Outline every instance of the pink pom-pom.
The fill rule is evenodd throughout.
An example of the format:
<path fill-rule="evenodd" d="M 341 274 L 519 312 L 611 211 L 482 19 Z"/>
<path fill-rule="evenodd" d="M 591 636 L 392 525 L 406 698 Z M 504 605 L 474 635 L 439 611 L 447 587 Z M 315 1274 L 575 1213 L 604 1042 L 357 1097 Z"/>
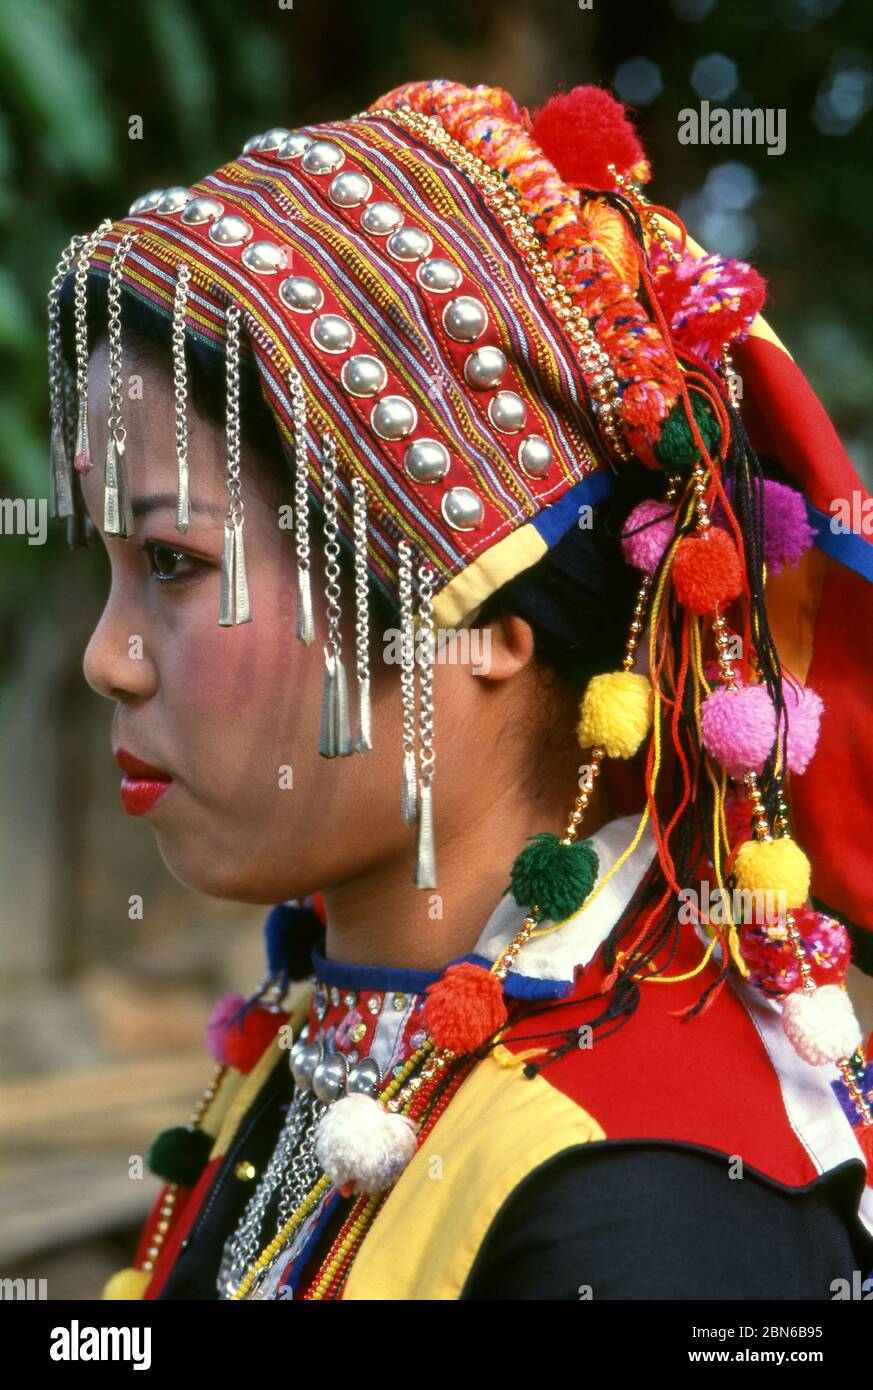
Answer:
<path fill-rule="evenodd" d="M 227 1038 L 232 1019 L 246 1003 L 245 998 L 240 994 L 228 994 L 218 1000 L 206 1028 L 206 1043 L 211 1056 L 222 1065 L 228 1065 L 227 1050 Z"/>
<path fill-rule="evenodd" d="M 606 90 L 593 86 L 577 86 L 569 92 L 554 95 L 535 113 L 532 124 L 533 138 L 567 184 L 600 189 L 612 188 L 615 181 L 608 167 L 612 163 L 618 172 L 644 180 L 649 172 L 642 146 L 622 104 Z"/>
<path fill-rule="evenodd" d="M 750 685 L 732 691 L 724 687 L 713 691 L 701 705 L 701 726 L 703 743 L 708 753 L 725 768 L 730 776 L 738 778 L 748 771 L 758 771 L 771 751 L 776 735 L 776 716 L 774 707 L 766 688 L 760 685 Z"/>
<path fill-rule="evenodd" d="M 792 685 L 787 680 L 782 684 L 787 714 L 787 763 L 790 770 L 799 774 L 804 773 L 815 752 L 819 738 L 821 717 L 824 707 L 820 696 L 812 688 Z"/>
<path fill-rule="evenodd" d="M 672 536 L 675 513 L 671 504 L 655 500 L 646 500 L 636 506 L 627 518 L 622 531 L 621 542 L 625 560 L 633 567 L 651 576 L 655 573 Z"/>

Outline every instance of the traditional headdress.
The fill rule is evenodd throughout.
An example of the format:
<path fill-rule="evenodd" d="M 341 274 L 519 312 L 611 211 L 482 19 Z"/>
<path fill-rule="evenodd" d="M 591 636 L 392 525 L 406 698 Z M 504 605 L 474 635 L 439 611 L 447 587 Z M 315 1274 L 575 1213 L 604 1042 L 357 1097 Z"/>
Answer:
<path fill-rule="evenodd" d="M 429 1053 L 415 1090 L 502 1026 L 503 982 L 527 939 L 562 922 L 601 890 L 596 854 L 578 831 L 604 759 L 639 759 L 646 791 L 641 822 L 653 828 L 663 891 L 612 976 L 625 980 L 676 919 L 677 897 L 701 849 L 721 886 L 774 895 L 775 910 L 709 930 L 723 962 L 719 985 L 731 964 L 782 1003 L 786 1033 L 809 1063 L 836 1062 L 863 1150 L 871 1155 L 870 1077 L 845 985 L 848 941 L 833 912 L 852 920 L 861 943 L 873 927 L 869 723 L 873 551 L 868 500 L 817 399 L 759 314 L 765 286 L 753 269 L 694 247 L 675 217 L 645 200 L 648 162 L 621 105 L 599 88 L 575 88 L 531 116 L 503 90 L 438 81 L 407 83 L 351 118 L 253 136 L 238 157 L 192 186 L 154 190 L 135 200 L 127 217 L 70 242 L 50 295 L 52 497 L 75 545 L 86 533 L 77 475 L 92 467 L 86 400 L 90 323 L 106 297 L 111 375 L 104 529 L 122 538 L 131 532 L 123 418 L 121 306 L 145 305 L 171 323 L 178 448 L 178 531 L 188 527 L 187 375 L 190 353 L 226 353 L 228 497 L 219 622 L 230 626 L 258 618 L 246 579 L 239 406 L 240 361 L 252 359 L 293 467 L 292 507 L 298 581 L 296 639 L 314 640 L 311 547 L 324 537 L 326 631 L 322 756 L 366 755 L 371 748 L 368 597 L 376 585 L 400 612 L 403 745 L 397 754 L 401 817 L 417 831 L 415 884 L 435 888 L 433 670 L 441 633 L 471 625 L 485 600 L 559 542 L 634 458 L 664 480 L 660 498 L 640 504 L 623 526 L 624 553 L 640 580 L 622 668 L 593 677 L 580 704 L 578 734 L 589 760 L 564 833 L 535 835 L 511 866 L 512 895 L 528 911 L 523 930 L 487 971 L 467 961 L 450 967 L 428 998 Z M 376 1106 L 385 1124 L 376 1183 L 389 1183 L 411 1155 L 404 1088 L 393 1082 Z M 328 1173 L 343 1148 L 342 1186 L 365 1191 L 373 1162 L 349 1179 L 348 1142 L 337 1140 L 338 1109 L 323 1135 L 321 1158 Z M 342 650 L 341 547 L 353 552 L 356 651 Z M 62 292 L 71 277 L 75 373 L 62 361 Z M 351 1131 L 360 1137 L 362 1094 L 348 1094 Z M 783 482 L 766 476 L 759 457 L 777 461 Z"/>

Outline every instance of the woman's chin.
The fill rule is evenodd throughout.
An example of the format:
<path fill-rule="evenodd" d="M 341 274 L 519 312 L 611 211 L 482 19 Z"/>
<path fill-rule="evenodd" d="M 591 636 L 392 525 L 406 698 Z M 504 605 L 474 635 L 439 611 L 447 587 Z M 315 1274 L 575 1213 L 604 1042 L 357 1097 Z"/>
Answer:
<path fill-rule="evenodd" d="M 226 848 L 217 844 L 210 849 L 208 841 L 199 837 L 195 844 L 189 837 L 157 833 L 156 839 L 163 862 L 175 879 L 187 888 L 209 897 L 249 904 L 270 906 L 295 897 L 301 897 L 315 890 L 308 887 L 298 889 L 286 880 L 279 882 L 262 863 L 256 865 L 257 852 L 245 863 L 239 858 L 239 845 L 232 856 Z"/>

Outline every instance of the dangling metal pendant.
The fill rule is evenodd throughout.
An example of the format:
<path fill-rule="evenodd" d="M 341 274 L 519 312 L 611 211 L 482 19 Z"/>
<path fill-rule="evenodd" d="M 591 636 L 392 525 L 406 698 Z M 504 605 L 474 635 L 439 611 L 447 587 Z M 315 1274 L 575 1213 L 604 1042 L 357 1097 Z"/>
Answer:
<path fill-rule="evenodd" d="M 104 529 L 107 535 L 127 539 L 134 533 L 134 526 L 125 461 L 125 446 L 123 440 L 116 440 L 110 432 L 107 444 L 105 468 L 104 507 Z"/>
<path fill-rule="evenodd" d="M 178 271 L 173 313 L 172 346 L 175 407 L 175 423 L 178 478 L 176 528 L 182 534 L 187 532 L 190 522 L 187 413 L 187 369 L 185 355 L 185 318 L 191 269 L 183 262 Z"/>
<path fill-rule="evenodd" d="M 370 682 L 369 676 L 363 677 L 358 675 L 358 710 L 355 739 L 355 751 L 362 753 L 372 750 L 372 716 Z"/>
<path fill-rule="evenodd" d="M 294 425 L 295 470 L 294 489 L 294 523 L 297 564 L 297 596 L 296 637 L 308 647 L 314 641 L 315 633 L 309 562 L 310 554 L 308 527 L 307 417 L 306 402 L 301 374 L 293 365 L 289 370 L 289 386 L 291 394 Z"/>
<path fill-rule="evenodd" d="M 319 752 L 325 757 L 347 756 L 352 750 L 346 673 L 340 654 L 328 651 L 325 657 L 321 738 Z"/>
<path fill-rule="evenodd" d="M 420 889 L 436 888 L 436 867 L 432 804 L 432 784 L 435 770 L 433 685 L 436 654 L 433 603 L 434 573 L 429 563 L 419 566 L 419 619 L 420 635 L 418 657 L 420 672 L 420 703 L 419 720 L 420 768 L 419 787 L 421 800 L 416 848 L 415 882 Z"/>
<path fill-rule="evenodd" d="M 110 266 L 107 295 L 109 342 L 109 408 L 104 476 L 104 528 L 107 535 L 127 539 L 133 534 L 134 526 L 125 461 L 125 447 L 126 433 L 123 425 L 121 287 L 124 260 L 137 233 L 134 228 L 126 233 L 116 246 Z"/>
<path fill-rule="evenodd" d="M 219 624 L 225 626 L 236 625 L 251 621 L 251 617 L 243 538 L 243 524 L 241 520 L 235 521 L 226 520 L 221 572 L 221 592 Z"/>
<path fill-rule="evenodd" d="M 326 757 L 349 756 L 353 751 L 349 714 L 347 682 L 342 657 L 340 567 L 339 563 L 336 444 L 332 434 L 323 436 L 324 486 L 325 583 L 327 638 L 324 646 L 325 660 L 325 676 L 321 752 Z"/>
<path fill-rule="evenodd" d="M 69 423 L 67 416 L 67 374 L 63 360 L 60 323 L 60 295 L 63 284 L 76 252 L 82 241 L 82 237 L 74 236 L 65 249 L 57 265 L 48 296 L 48 348 L 51 436 L 50 509 L 52 519 L 68 519 L 74 516 L 71 470 L 71 454 L 68 447 Z"/>
<path fill-rule="evenodd" d="M 297 573 L 298 588 L 297 597 L 296 636 L 307 646 L 312 644 L 315 634 L 310 572 L 309 568 L 298 568 Z"/>
<path fill-rule="evenodd" d="M 228 510 L 225 520 L 225 534 L 222 558 L 219 626 L 237 625 L 251 621 L 251 614 L 243 538 L 244 510 L 240 478 L 240 411 L 239 388 L 240 310 L 235 304 L 230 304 L 226 311 L 227 336 L 226 351 L 226 426 Z"/>
<path fill-rule="evenodd" d="M 401 818 L 408 825 L 415 825 L 418 817 L 417 781 L 415 752 L 407 750 L 403 756 L 401 799 Z"/>
<path fill-rule="evenodd" d="M 80 474 L 85 475 L 92 469 L 93 465 L 90 454 L 87 401 L 84 397 L 79 400 L 77 423 L 74 466 Z"/>
<path fill-rule="evenodd" d="M 372 717 L 369 666 L 369 622 L 367 554 L 367 518 L 365 482 L 359 474 L 352 479 L 353 501 L 354 558 L 356 613 L 356 670 L 358 689 L 358 711 L 354 749 L 362 754 L 372 749 Z"/>
<path fill-rule="evenodd" d="M 421 802 L 417 828 L 416 847 L 416 863 L 414 877 L 414 882 L 419 889 L 431 889 L 437 887 L 432 805 L 432 788 L 429 782 L 422 782 L 420 789 Z"/>
<path fill-rule="evenodd" d="M 54 519 L 67 518 L 73 516 L 73 505 L 69 465 L 62 423 L 58 421 L 52 426 L 51 435 L 50 513 Z"/>
<path fill-rule="evenodd" d="M 411 548 L 409 541 L 403 540 L 398 545 L 399 564 L 398 577 L 401 635 L 402 750 L 401 820 L 408 825 L 416 825 L 418 809 L 415 744 L 415 678 Z"/>

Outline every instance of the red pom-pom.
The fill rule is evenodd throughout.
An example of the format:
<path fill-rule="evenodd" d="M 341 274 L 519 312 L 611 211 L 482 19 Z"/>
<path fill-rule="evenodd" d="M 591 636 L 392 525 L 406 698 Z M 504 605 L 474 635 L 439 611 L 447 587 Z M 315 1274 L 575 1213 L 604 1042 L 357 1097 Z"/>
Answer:
<path fill-rule="evenodd" d="M 427 988 L 423 1012 L 426 1029 L 439 1048 L 449 1048 L 457 1054 L 472 1052 L 506 1022 L 507 1016 L 501 981 L 487 969 L 469 962 L 462 962 L 448 968 L 440 979 Z"/>
<path fill-rule="evenodd" d="M 249 1073 L 260 1059 L 280 1027 L 291 1015 L 282 1011 L 276 1012 L 254 1006 L 227 1032 L 226 1053 L 229 1065 L 245 1074 Z"/>
<path fill-rule="evenodd" d="M 634 171 L 637 178 L 646 179 L 648 171 L 642 146 L 622 104 L 606 90 L 593 86 L 577 86 L 569 92 L 555 95 L 535 114 L 532 127 L 533 138 L 565 182 L 575 186 L 595 188 L 611 188 L 615 182 L 607 166 L 614 164 L 618 172 L 624 174 Z"/>
<path fill-rule="evenodd" d="M 716 606 L 732 602 L 743 590 L 743 577 L 739 554 L 731 536 L 723 530 L 714 526 L 705 537 L 687 537 L 682 540 L 676 552 L 671 573 L 675 594 L 680 604 L 698 615 L 710 614 Z"/>

